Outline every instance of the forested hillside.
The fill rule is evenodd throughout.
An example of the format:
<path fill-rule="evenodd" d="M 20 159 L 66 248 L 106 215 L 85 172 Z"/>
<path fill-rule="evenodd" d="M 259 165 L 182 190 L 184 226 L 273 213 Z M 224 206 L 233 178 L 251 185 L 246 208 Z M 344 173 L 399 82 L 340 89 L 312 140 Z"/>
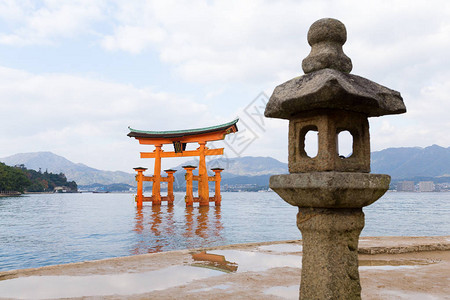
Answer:
<path fill-rule="evenodd" d="M 416 147 L 402 148 L 390 148 L 380 151 L 372 152 L 371 157 L 372 173 L 390 174 L 393 179 L 411 179 L 417 177 L 427 177 L 431 178 L 446 177 L 450 177 L 450 147 L 445 148 L 437 145 L 433 145 L 425 148 Z"/>
<path fill-rule="evenodd" d="M 64 187 L 65 190 L 72 192 L 77 192 L 77 185 L 74 181 L 68 182 L 66 177 L 63 173 L 57 174 L 50 173 L 46 171 L 44 172 L 26 169 L 23 165 L 19 166 L 11 167 L 0 162 L 0 192 L 4 191 L 29 192 L 54 192 L 56 187 Z"/>

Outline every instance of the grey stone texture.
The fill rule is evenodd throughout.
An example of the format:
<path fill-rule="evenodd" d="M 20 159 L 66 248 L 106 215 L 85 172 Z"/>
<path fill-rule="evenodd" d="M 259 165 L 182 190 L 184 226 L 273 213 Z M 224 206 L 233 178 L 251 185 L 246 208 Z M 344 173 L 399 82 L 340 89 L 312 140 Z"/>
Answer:
<path fill-rule="evenodd" d="M 367 117 L 361 113 L 357 113 L 340 110 L 317 110 L 298 114 L 294 118 L 289 121 L 289 150 L 288 163 L 290 173 L 322 171 L 363 172 L 370 172 L 370 147 L 369 126 Z M 353 138 L 353 147 L 351 157 L 339 157 L 338 152 L 338 134 L 344 130 L 349 131 Z M 305 136 L 311 130 L 318 132 L 318 153 L 316 157 L 309 157 L 305 150 Z"/>
<path fill-rule="evenodd" d="M 294 206 L 305 208 L 309 207 L 324 208 L 360 208 L 371 204 L 381 197 L 389 189 L 390 175 L 378 174 L 337 172 L 312 172 L 310 173 L 299 173 L 271 176 L 270 181 L 270 187 L 285 201 Z"/>
<path fill-rule="evenodd" d="M 351 60 L 342 52 L 342 46 L 345 42 L 347 37 L 345 26 L 340 21 L 326 17 L 313 23 L 308 33 L 308 41 L 311 46 L 311 53 L 302 61 L 303 69 L 306 75 L 292 79 L 276 87 L 266 107 L 265 117 L 290 119 L 301 112 L 319 109 L 340 109 L 363 113 L 370 117 L 392 114 L 397 114 L 407 112 L 400 93 L 359 76 L 348 74 L 352 68 Z"/>
<path fill-rule="evenodd" d="M 303 246 L 302 271 L 300 289 L 300 299 L 361 299 L 361 289 L 358 268 L 358 241 L 360 233 L 364 226 L 364 214 L 361 208 L 345 209 L 300 208 L 297 217 L 297 225 L 302 234 Z"/>
<path fill-rule="evenodd" d="M 311 47 L 311 53 L 303 60 L 302 65 L 303 71 L 307 74 L 319 70 L 327 68 L 335 69 L 348 74 L 352 69 L 352 64 L 351 59 L 344 54 L 342 47 L 346 41 L 347 37 L 346 29 L 343 23 L 335 19 L 325 18 L 317 21 L 312 24 L 307 35 L 308 42 Z"/>
<path fill-rule="evenodd" d="M 332 69 L 323 69 L 290 80 L 276 87 L 265 109 L 265 116 L 275 118 L 292 119 L 297 113 L 319 109 L 339 109 L 363 113 L 369 117 L 373 117 L 392 114 L 398 114 L 406 112 L 406 108 L 399 92 L 395 91 L 359 76 L 345 73 Z"/>

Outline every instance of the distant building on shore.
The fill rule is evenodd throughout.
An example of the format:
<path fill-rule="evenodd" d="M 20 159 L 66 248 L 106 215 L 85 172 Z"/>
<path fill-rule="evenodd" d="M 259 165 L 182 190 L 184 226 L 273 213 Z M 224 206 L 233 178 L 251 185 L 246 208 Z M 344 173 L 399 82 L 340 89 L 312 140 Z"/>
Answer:
<path fill-rule="evenodd" d="M 418 183 L 419 191 L 420 192 L 431 192 L 435 191 L 435 183 L 434 185 L 433 181 L 422 181 Z"/>
<path fill-rule="evenodd" d="M 397 183 L 397 191 L 410 192 L 414 192 L 415 190 L 415 186 L 413 181 L 402 181 Z"/>

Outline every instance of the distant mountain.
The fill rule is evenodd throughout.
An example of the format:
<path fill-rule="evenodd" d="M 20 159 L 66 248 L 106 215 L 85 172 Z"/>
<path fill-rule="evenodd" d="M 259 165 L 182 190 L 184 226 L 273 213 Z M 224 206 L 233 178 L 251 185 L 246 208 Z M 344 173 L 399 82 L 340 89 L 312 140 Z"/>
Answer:
<path fill-rule="evenodd" d="M 80 163 L 74 163 L 61 156 L 55 154 L 51 152 L 35 152 L 31 153 L 22 153 L 3 158 L 0 158 L 0 161 L 10 166 L 19 165 L 23 164 L 26 168 L 38 171 L 40 168 L 42 172 L 46 171 L 54 173 L 64 173 L 69 181 L 74 181 L 79 185 L 87 185 L 96 183 L 105 185 L 117 183 L 135 184 L 134 174 L 118 171 L 104 171 L 89 167 Z"/>
<path fill-rule="evenodd" d="M 259 176 L 263 175 L 284 174 L 288 173 L 288 167 L 287 163 L 283 163 L 273 158 L 269 157 L 252 157 L 248 156 L 246 157 L 242 157 L 223 159 L 216 159 L 211 161 L 209 164 L 224 168 L 223 177 L 248 176 Z"/>
<path fill-rule="evenodd" d="M 372 173 L 378 173 L 389 174 L 394 179 L 410 179 L 416 177 L 439 177 L 446 176 L 450 177 L 450 147 L 446 148 L 437 145 L 434 145 L 424 148 L 415 147 L 411 148 L 391 148 L 371 153 L 371 165 Z"/>
<path fill-rule="evenodd" d="M 80 188 L 80 191 L 101 192 L 119 192 L 130 191 L 136 188 L 136 184 L 132 185 L 120 183 L 111 184 L 107 185 L 95 183 L 96 184 L 85 185 Z"/>
<path fill-rule="evenodd" d="M 409 148 L 389 148 L 381 151 L 371 152 L 371 165 L 372 173 L 390 174 L 394 180 L 421 177 L 434 178 L 448 176 L 450 181 L 450 149 L 436 145 L 424 148 L 415 147 Z M 90 185 L 95 184 L 108 185 L 120 183 L 136 186 L 135 174 L 118 171 L 104 171 L 92 168 L 82 164 L 77 164 L 50 152 L 35 152 L 18 154 L 0 159 L 4 163 L 11 166 L 23 164 L 26 168 L 57 173 L 64 173 L 69 181 L 75 181 L 79 185 Z M 221 157 L 207 161 L 208 169 L 219 167 L 226 169 L 222 172 L 222 183 L 231 185 L 238 184 L 254 184 L 262 186 L 267 186 L 271 175 L 288 173 L 288 165 L 270 157 L 252 157 L 248 156 L 232 158 Z M 183 165 L 191 164 L 198 166 L 198 160 L 192 160 L 175 167 L 176 186 L 181 190 L 185 184 Z M 147 174 L 152 174 L 152 170 L 148 170 Z M 212 170 L 209 175 L 213 175 Z"/>
<path fill-rule="evenodd" d="M 255 184 L 261 186 L 268 186 L 270 176 L 277 174 L 288 174 L 288 165 L 270 157 L 256 157 L 246 156 L 242 157 L 231 158 L 221 157 L 216 159 L 208 160 L 207 163 L 208 172 L 211 177 L 215 173 L 209 170 L 212 168 L 223 168 L 224 170 L 221 174 L 222 180 L 222 184 L 226 185 L 247 184 Z M 198 160 L 190 160 L 174 168 L 178 171 L 175 174 L 176 181 L 179 183 L 179 188 L 183 188 L 185 186 L 184 177 L 185 172 L 182 166 L 185 165 L 191 165 L 198 166 Z M 193 171 L 195 175 L 197 170 Z"/>
<path fill-rule="evenodd" d="M 223 168 L 222 177 L 223 178 L 242 176 L 256 176 L 288 173 L 288 165 L 270 157 L 256 157 L 247 156 L 243 157 L 229 158 L 224 157 L 216 158 L 218 159 L 207 160 L 207 166 L 209 171 L 212 168 Z M 198 166 L 198 160 L 190 160 L 176 167 L 177 170 L 183 170 L 182 166 L 191 164 L 197 166 Z M 213 174 L 215 173 L 211 172 L 209 173 Z"/>

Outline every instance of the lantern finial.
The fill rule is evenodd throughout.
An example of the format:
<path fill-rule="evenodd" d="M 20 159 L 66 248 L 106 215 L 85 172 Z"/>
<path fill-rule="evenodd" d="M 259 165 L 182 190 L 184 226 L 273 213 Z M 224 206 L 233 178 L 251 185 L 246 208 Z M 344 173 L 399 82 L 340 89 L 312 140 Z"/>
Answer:
<path fill-rule="evenodd" d="M 306 75 L 307 74 L 319 70 L 328 68 L 337 70 L 348 74 L 352 69 L 352 64 L 351 59 L 344 54 L 342 47 L 347 38 L 347 33 L 344 24 L 338 20 L 330 18 L 325 18 L 317 21 L 312 24 L 308 32 L 308 42 L 312 48 L 310 54 L 302 61 L 302 68 Z"/>

